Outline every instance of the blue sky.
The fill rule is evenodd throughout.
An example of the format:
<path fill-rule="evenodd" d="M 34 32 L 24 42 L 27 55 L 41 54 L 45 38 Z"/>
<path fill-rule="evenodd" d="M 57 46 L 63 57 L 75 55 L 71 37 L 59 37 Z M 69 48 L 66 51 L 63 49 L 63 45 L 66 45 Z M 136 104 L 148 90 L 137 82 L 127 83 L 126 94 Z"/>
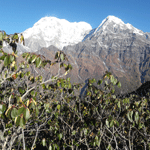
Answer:
<path fill-rule="evenodd" d="M 145 32 L 150 32 L 150 0 L 12 0 L 0 0 L 0 30 L 5 30 L 9 34 L 17 32 L 18 33 L 22 32 L 27 29 L 33 26 L 37 21 L 43 17 L 48 16 L 53 16 L 61 19 L 65 19 L 71 22 L 75 22 L 84 21 L 90 24 L 94 28 L 98 27 L 98 26 L 102 21 L 104 19 L 109 15 L 113 15 L 121 19 L 126 23 L 130 23 L 135 27 Z"/>

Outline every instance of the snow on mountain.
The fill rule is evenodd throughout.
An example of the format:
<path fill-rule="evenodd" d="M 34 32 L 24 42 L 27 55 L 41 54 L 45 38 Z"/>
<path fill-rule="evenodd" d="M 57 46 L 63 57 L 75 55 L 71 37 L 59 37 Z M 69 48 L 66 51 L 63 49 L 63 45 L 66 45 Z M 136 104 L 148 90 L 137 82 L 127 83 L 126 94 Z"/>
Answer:
<path fill-rule="evenodd" d="M 60 49 L 61 49 L 65 46 L 77 44 L 77 43 L 82 41 L 85 35 L 92 29 L 91 25 L 85 22 L 70 22 L 64 19 L 59 19 L 55 17 L 43 17 L 45 18 L 41 18 L 38 22 L 35 23 L 33 27 L 28 29 L 23 32 L 23 34 L 25 38 L 26 46 L 30 47 L 33 50 L 31 51 L 36 51 L 40 49 L 42 47 L 47 47 L 51 45 L 53 45 Z"/>
<path fill-rule="evenodd" d="M 108 16 L 108 17 L 104 19 L 100 25 L 95 29 L 94 29 L 89 33 L 90 34 L 86 36 L 84 40 L 87 38 L 92 38 L 94 36 L 99 36 L 105 34 L 111 34 L 122 32 L 126 32 L 131 31 L 129 32 L 134 33 L 140 35 L 142 35 L 143 37 L 144 33 L 144 32 L 134 27 L 130 24 L 129 23 L 125 24 L 122 20 L 114 16 Z"/>
<path fill-rule="evenodd" d="M 150 48 L 150 39 L 149 41 L 150 33 L 145 33 L 129 24 L 130 23 L 125 24 L 122 20 L 114 16 L 109 16 L 103 20 L 101 24 L 95 29 L 91 30 L 89 34 L 84 38 L 83 42 L 78 43 L 77 45 L 65 47 L 63 50 L 66 55 L 70 57 L 70 62 L 72 61 L 74 72 L 67 76 L 73 77 L 73 81 L 77 77 L 79 82 L 82 78 L 82 81 L 87 81 L 87 79 L 92 78 L 98 79 L 102 77 L 106 70 L 112 73 L 121 83 L 121 87 L 122 93 L 126 93 L 134 90 L 147 80 L 148 81 L 150 80 L 149 76 L 150 72 L 149 66 L 150 62 L 149 56 Z"/>

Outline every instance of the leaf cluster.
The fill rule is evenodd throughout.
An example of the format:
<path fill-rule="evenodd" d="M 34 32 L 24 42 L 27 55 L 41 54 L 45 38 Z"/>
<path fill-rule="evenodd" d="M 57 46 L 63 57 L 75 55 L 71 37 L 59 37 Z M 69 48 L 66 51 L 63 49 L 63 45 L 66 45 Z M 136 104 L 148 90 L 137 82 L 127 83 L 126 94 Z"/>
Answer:
<path fill-rule="evenodd" d="M 58 51 L 55 56 L 55 61 L 46 60 L 43 56 L 32 53 L 26 53 L 22 54 L 23 60 L 21 63 L 17 62 L 17 55 L 13 53 L 12 54 L 8 54 L 1 50 L 2 55 L 0 58 L 1 62 L 0 77 L 0 125 L 1 129 L 0 134 L 0 149 L 34 149 L 40 145 L 50 150 L 59 149 L 109 149 L 107 150 L 116 149 L 149 149 L 150 147 L 149 143 L 150 139 L 150 122 L 149 99 L 133 96 L 121 99 L 116 97 L 114 94 L 115 90 L 114 86 L 121 87 L 121 83 L 109 72 L 106 72 L 102 79 L 97 81 L 94 79 L 89 79 L 87 88 L 86 89 L 86 93 L 83 97 L 79 96 L 80 91 L 83 86 L 82 84 L 71 84 L 70 78 L 64 79 L 65 75 L 73 68 L 68 62 L 66 55 L 62 51 Z M 42 72 L 44 68 L 49 69 L 50 76 L 45 79 Z M 52 76 L 51 67 L 57 65 L 59 66 L 57 74 L 53 75 Z M 60 69 L 64 69 L 64 73 L 61 73 Z M 33 71 L 38 72 L 34 76 Z"/>

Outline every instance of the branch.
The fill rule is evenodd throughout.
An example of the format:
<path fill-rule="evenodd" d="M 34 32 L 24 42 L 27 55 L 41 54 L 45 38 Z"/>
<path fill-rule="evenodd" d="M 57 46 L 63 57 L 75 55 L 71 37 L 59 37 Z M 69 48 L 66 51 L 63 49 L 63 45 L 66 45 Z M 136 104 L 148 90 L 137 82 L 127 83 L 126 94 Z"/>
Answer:
<path fill-rule="evenodd" d="M 37 128 L 36 135 L 33 143 L 32 146 L 31 150 L 35 148 L 34 147 L 38 134 L 39 128 Z"/>
<path fill-rule="evenodd" d="M 47 118 L 45 122 L 38 127 L 37 128 L 37 130 L 35 138 L 33 143 L 32 146 L 31 150 L 34 149 L 34 145 L 35 145 L 38 134 L 40 128 L 46 124 L 48 120 L 52 118 L 53 114 L 57 111 L 57 107 L 56 107 L 54 112 L 53 112 L 49 118 Z M 37 124 L 35 125 L 37 126 Z"/>
<path fill-rule="evenodd" d="M 23 150 L 25 150 L 25 144 L 24 133 L 24 129 L 22 127 L 22 131 L 23 141 Z"/>
<path fill-rule="evenodd" d="M 56 78 L 60 75 L 58 74 L 53 78 L 55 79 L 50 79 L 44 82 L 40 83 L 40 85 L 53 81 L 58 80 L 54 78 Z M 28 90 L 27 91 L 21 98 L 23 99 L 29 92 L 36 88 L 36 86 L 33 87 Z M 60 78 L 66 75 L 66 72 L 64 74 L 60 76 Z M 67 71 L 68 73 L 69 71 L 70 70 Z"/>

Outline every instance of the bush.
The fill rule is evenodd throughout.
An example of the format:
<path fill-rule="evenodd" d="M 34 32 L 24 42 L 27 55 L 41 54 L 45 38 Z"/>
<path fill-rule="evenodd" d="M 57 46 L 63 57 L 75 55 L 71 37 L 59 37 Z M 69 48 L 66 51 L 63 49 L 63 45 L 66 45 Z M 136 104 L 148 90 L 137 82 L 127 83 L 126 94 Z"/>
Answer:
<path fill-rule="evenodd" d="M 114 94 L 114 86 L 121 87 L 121 83 L 109 72 L 106 73 L 101 80 L 97 81 L 94 78 L 89 80 L 85 95 L 81 98 L 77 93 L 84 86 L 80 84 L 70 84 L 70 78 L 64 79 L 63 78 L 73 67 L 67 62 L 68 60 L 66 56 L 62 51 L 58 51 L 55 56 L 55 61 L 45 60 L 42 56 L 31 53 L 26 53 L 22 54 L 23 60 L 20 64 L 17 60 L 17 53 L 7 54 L 1 49 L 2 56 L 0 58 L 1 62 L 0 93 L 0 148 L 4 150 L 7 149 L 34 149 L 38 146 L 41 145 L 51 150 L 58 149 L 109 149 L 107 150 L 115 149 L 150 149 L 150 113 L 148 109 L 148 100 L 140 97 L 132 96 L 129 98 L 119 99 Z M 49 69 L 48 74 L 51 74 L 47 81 L 43 77 L 43 72 L 44 68 Z M 51 68 L 55 66 L 58 65 L 58 73 L 52 76 Z M 32 75 L 33 70 L 39 74 L 37 75 Z"/>

